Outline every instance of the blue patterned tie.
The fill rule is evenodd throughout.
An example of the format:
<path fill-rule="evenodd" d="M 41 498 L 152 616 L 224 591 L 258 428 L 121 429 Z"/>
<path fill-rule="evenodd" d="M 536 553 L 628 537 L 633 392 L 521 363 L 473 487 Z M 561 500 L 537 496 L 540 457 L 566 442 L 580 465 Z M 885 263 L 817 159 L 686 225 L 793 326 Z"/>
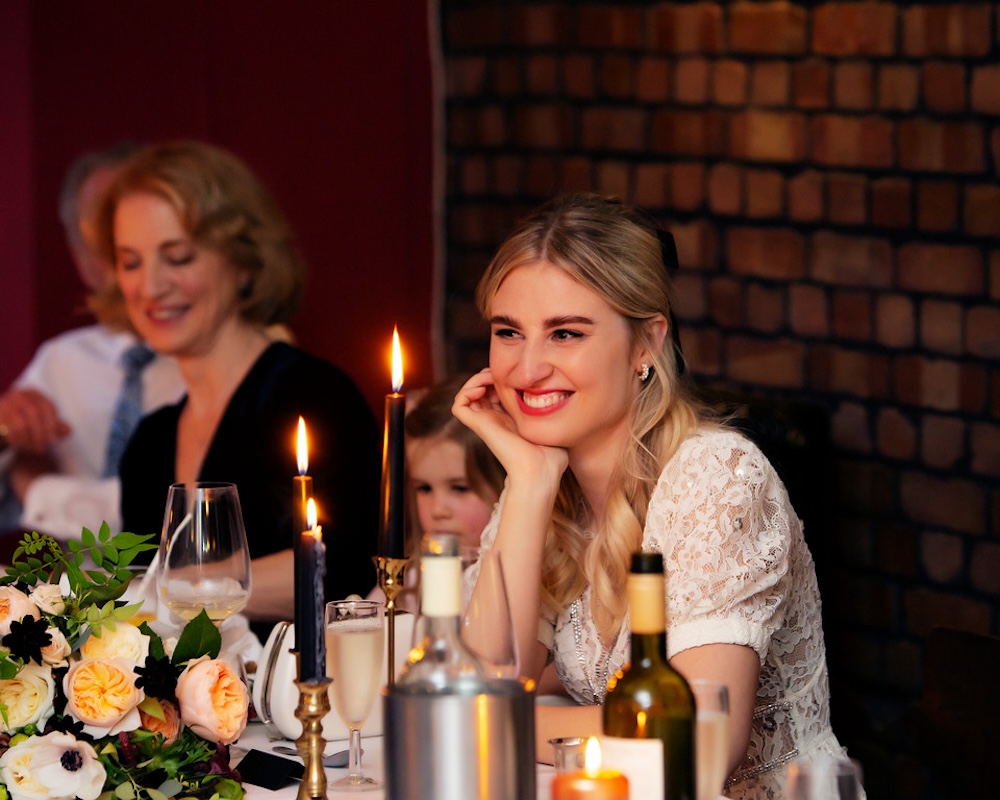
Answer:
<path fill-rule="evenodd" d="M 121 357 L 125 372 L 123 383 L 115 407 L 110 430 L 104 469 L 104 478 L 118 475 L 119 463 L 129 439 L 142 416 L 142 371 L 155 357 L 154 351 L 144 344 L 136 344 L 126 350 Z"/>

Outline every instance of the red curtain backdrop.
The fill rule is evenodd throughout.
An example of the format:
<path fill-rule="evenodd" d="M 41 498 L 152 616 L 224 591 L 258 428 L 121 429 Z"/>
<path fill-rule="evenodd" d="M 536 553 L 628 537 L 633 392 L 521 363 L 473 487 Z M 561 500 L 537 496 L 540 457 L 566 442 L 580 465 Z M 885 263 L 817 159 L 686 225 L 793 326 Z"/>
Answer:
<path fill-rule="evenodd" d="M 248 162 L 269 186 L 290 219 L 310 266 L 307 298 L 292 326 L 300 345 L 341 365 L 354 376 L 381 417 L 381 395 L 388 391 L 391 330 L 397 322 L 405 345 L 407 384 L 416 387 L 433 379 L 431 352 L 433 247 L 432 91 L 428 4 L 411 0 L 299 0 L 293 4 L 254 0 L 177 0 L 136 3 L 120 0 L 90 2 L 14 0 L 0 9 L 4 96 L 0 104 L 1 167 L 6 176 L 0 194 L 6 248 L 0 319 L 0 385 L 5 386 L 21 370 L 40 340 L 89 320 L 81 310 L 82 290 L 71 266 L 55 210 L 63 172 L 79 152 L 125 140 L 141 142 L 182 137 L 201 138 L 232 150 Z"/>

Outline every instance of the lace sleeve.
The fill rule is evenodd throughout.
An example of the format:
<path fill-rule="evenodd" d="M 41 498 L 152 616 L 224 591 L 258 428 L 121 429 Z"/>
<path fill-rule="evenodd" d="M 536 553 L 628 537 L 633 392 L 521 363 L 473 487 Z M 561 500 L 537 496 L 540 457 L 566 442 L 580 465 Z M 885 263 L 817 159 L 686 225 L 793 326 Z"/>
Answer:
<path fill-rule="evenodd" d="M 782 483 L 762 452 L 741 434 L 726 429 L 700 433 L 686 441 L 663 470 L 648 509 L 645 536 L 647 546 L 663 551 L 666 568 L 667 590 L 668 657 L 688 648 L 711 643 L 747 644 L 756 651 L 763 662 L 771 635 L 781 626 L 785 610 L 785 594 L 789 564 L 791 509 Z"/>

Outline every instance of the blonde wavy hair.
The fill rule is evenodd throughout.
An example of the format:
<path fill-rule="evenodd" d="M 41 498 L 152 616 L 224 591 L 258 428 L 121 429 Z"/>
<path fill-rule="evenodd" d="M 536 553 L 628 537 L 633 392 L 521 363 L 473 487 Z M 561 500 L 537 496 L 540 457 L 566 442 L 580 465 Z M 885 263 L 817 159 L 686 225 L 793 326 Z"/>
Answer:
<path fill-rule="evenodd" d="M 305 267 L 285 218 L 272 196 L 245 163 L 228 151 L 206 143 L 192 140 L 161 143 L 144 147 L 126 160 L 105 195 L 97 221 L 97 237 L 102 256 L 115 264 L 114 215 L 119 201 L 127 195 L 146 192 L 162 197 L 175 209 L 186 232 L 196 243 L 215 249 L 233 266 L 246 272 L 248 279 L 241 288 L 239 310 L 240 316 L 251 323 L 267 326 L 288 321 L 298 307 L 304 291 Z M 130 327 L 118 283 L 114 280 L 107 289 L 92 298 L 91 308 L 103 323 L 118 327 Z"/>
<path fill-rule="evenodd" d="M 641 213 L 617 199 L 588 193 L 562 195 L 546 204 L 521 223 L 499 248 L 477 287 L 477 305 L 487 320 L 492 300 L 505 277 L 522 265 L 544 260 L 566 271 L 571 277 L 600 296 L 627 321 L 631 335 L 631 350 L 647 347 L 652 357 L 650 378 L 642 384 L 628 421 L 630 440 L 614 470 L 604 519 L 592 519 L 582 492 L 570 469 L 564 474 L 547 535 L 542 575 L 542 600 L 544 609 L 556 615 L 582 594 L 588 583 L 592 588 L 592 614 L 603 640 L 611 641 L 621 627 L 627 608 L 625 585 L 631 554 L 640 549 L 648 504 L 660 472 L 683 440 L 703 422 L 704 413 L 680 381 L 676 352 L 669 333 L 656 348 L 647 323 L 658 315 L 670 320 L 670 288 L 659 240 L 654 227 Z M 584 535 L 589 526 L 595 526 L 597 536 Z"/>

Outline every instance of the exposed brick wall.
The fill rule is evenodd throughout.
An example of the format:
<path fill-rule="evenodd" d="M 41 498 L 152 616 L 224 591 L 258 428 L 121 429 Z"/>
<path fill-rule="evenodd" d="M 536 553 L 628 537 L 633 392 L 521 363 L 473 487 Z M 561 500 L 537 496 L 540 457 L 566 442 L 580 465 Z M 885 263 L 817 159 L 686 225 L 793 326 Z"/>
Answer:
<path fill-rule="evenodd" d="M 826 632 L 837 657 L 838 689 L 850 707 L 845 736 L 866 760 L 871 796 L 892 796 L 897 758 L 893 751 L 922 681 L 922 637 L 936 624 L 1000 635 L 1000 65 L 1000 10 L 995 3 L 811 2 L 471 2 L 440 0 L 446 78 L 448 362 L 453 369 L 482 366 L 487 338 L 472 305 L 472 289 L 487 260 L 516 217 L 561 190 L 589 189 L 618 194 L 644 207 L 675 234 L 682 267 L 675 285 L 683 345 L 698 379 L 727 387 L 812 400 L 828 410 L 837 459 L 834 531 L 837 575 L 826 608 Z"/>

